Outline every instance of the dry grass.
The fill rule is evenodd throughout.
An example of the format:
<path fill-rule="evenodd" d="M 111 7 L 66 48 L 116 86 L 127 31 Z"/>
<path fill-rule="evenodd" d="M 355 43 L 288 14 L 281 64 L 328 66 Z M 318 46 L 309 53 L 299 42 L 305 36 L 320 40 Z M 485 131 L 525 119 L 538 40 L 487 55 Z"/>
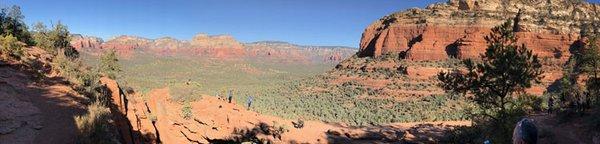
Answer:
<path fill-rule="evenodd" d="M 85 115 L 77 116 L 75 118 L 76 125 L 78 129 L 78 143 L 113 143 L 118 142 L 111 136 L 110 131 L 110 127 L 108 123 L 111 113 L 109 108 L 103 105 L 99 102 L 95 102 L 87 106 L 87 112 Z"/>

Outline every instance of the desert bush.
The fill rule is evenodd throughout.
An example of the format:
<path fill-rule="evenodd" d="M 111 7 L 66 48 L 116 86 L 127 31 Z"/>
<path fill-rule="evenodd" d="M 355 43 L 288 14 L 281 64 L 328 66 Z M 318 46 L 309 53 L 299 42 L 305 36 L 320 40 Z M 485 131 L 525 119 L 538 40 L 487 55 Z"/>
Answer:
<path fill-rule="evenodd" d="M 78 143 L 87 144 L 102 144 L 119 143 L 112 135 L 111 127 L 108 121 L 110 118 L 110 109 L 98 102 L 90 104 L 87 108 L 87 113 L 81 116 L 75 116 L 75 122 L 77 127 L 78 133 L 77 139 Z"/>
<path fill-rule="evenodd" d="M 514 109 L 520 109 L 528 113 L 538 112 L 544 110 L 548 108 L 547 103 L 545 98 L 539 96 L 527 94 L 523 94 L 525 95 L 519 95 L 514 101 L 511 105 L 513 108 Z"/>
<path fill-rule="evenodd" d="M 181 115 L 184 119 L 188 119 L 192 118 L 193 114 L 192 112 L 192 108 L 190 102 L 186 101 L 186 103 L 185 101 L 181 110 Z"/>
<path fill-rule="evenodd" d="M 152 122 L 156 122 L 158 120 L 156 115 L 152 113 L 147 113 L 149 121 L 150 119 L 151 121 Z"/>
<path fill-rule="evenodd" d="M 77 82 L 79 78 L 80 74 L 82 74 L 81 69 L 83 66 L 81 62 L 77 60 L 70 60 L 67 56 L 62 53 L 57 54 L 52 61 L 52 67 L 54 71 L 59 72 L 60 75 L 66 78 L 70 81 L 73 82 Z"/>
<path fill-rule="evenodd" d="M 121 67 L 118 62 L 118 57 L 116 53 L 116 50 L 112 49 L 103 54 L 100 59 L 100 62 L 98 67 L 100 72 L 101 73 L 107 76 L 112 79 L 115 79 L 121 70 Z"/>
<path fill-rule="evenodd" d="M 2 52 L 3 57 L 11 57 L 19 59 L 23 56 L 23 48 L 25 45 L 25 44 L 17 40 L 17 38 L 10 34 L 5 36 L 0 36 L 0 52 Z"/>
<path fill-rule="evenodd" d="M 304 127 L 304 121 L 302 119 L 298 119 L 296 122 L 292 122 L 292 124 L 293 124 L 295 128 L 300 129 Z"/>
<path fill-rule="evenodd" d="M 43 49 L 52 54 L 56 54 L 57 52 L 58 51 L 54 48 L 54 44 L 52 41 L 48 36 L 50 31 L 47 28 L 42 22 L 37 22 L 34 26 L 32 31 L 33 33 L 33 37 L 36 46 Z"/>

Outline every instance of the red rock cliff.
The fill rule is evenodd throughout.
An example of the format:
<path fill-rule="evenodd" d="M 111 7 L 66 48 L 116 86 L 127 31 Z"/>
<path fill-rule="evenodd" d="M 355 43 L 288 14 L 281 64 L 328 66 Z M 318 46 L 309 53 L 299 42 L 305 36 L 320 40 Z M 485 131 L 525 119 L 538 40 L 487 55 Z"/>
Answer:
<path fill-rule="evenodd" d="M 498 0 L 451 0 L 446 3 L 434 4 L 429 6 L 425 9 L 411 9 L 386 16 L 368 26 L 362 36 L 358 55 L 362 57 L 372 56 L 376 57 L 380 55 L 406 53 L 406 59 L 415 60 L 444 60 L 450 57 L 467 58 L 476 57 L 487 48 L 484 36 L 489 34 L 491 28 L 501 23 L 507 19 L 514 18 L 520 9 L 522 14 L 519 20 L 519 42 L 523 43 L 541 57 L 558 58 L 565 61 L 569 56 L 568 52 L 569 46 L 579 39 L 579 25 L 588 21 L 599 18 L 600 6 L 595 4 L 571 2 L 564 0 L 535 0 L 531 1 L 519 0 L 513 0 L 507 4 L 503 4 Z"/>

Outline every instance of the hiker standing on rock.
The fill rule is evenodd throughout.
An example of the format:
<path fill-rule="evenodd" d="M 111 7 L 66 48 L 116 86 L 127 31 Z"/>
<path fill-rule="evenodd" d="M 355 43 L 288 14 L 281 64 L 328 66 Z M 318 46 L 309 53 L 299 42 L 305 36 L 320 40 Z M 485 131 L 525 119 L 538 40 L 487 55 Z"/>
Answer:
<path fill-rule="evenodd" d="M 253 96 L 249 96 L 248 98 L 247 105 L 247 109 L 249 110 L 253 101 Z"/>
<path fill-rule="evenodd" d="M 228 95 L 228 103 L 232 103 L 232 99 L 233 95 L 232 90 L 229 90 Z"/>

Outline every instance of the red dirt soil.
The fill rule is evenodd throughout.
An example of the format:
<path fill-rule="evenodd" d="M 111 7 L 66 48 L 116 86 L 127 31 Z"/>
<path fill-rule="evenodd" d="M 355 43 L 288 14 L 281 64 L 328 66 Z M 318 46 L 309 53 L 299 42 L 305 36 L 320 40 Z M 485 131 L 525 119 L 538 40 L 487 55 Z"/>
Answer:
<path fill-rule="evenodd" d="M 84 104 L 82 104 L 85 98 L 76 93 L 65 80 L 60 77 L 49 76 L 36 81 L 33 77 L 33 74 L 22 70 L 22 66 L 9 61 L 10 64 L 1 64 L 5 61 L 0 61 L 0 143 L 18 144 L 19 143 L 53 144 L 58 143 L 75 143 L 77 128 L 74 120 L 74 116 L 84 114 Z M 35 50 L 38 48 L 31 48 L 31 49 Z M 37 55 L 36 58 L 41 58 Z"/>

